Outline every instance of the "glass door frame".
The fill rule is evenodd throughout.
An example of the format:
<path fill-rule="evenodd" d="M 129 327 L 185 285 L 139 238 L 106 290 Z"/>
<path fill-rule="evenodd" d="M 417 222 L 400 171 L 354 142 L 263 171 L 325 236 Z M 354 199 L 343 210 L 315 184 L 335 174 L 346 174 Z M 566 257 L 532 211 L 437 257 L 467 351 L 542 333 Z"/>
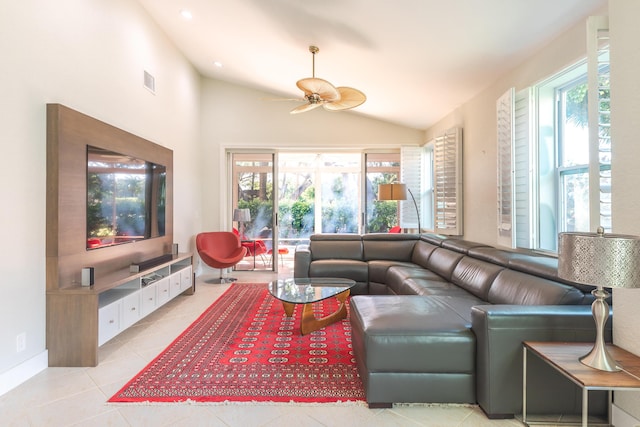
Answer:
<path fill-rule="evenodd" d="M 271 271 L 278 272 L 278 251 L 279 247 L 278 240 L 278 203 L 279 191 L 277 179 L 278 175 L 278 155 L 276 150 L 254 149 L 248 148 L 244 149 L 238 148 L 226 148 L 225 153 L 226 158 L 227 198 L 227 206 L 225 210 L 225 222 L 228 221 L 233 228 L 233 212 L 234 208 L 237 204 L 237 197 L 236 190 L 237 178 L 235 172 L 234 155 L 254 155 L 258 156 L 263 155 L 270 155 L 272 163 L 271 169 L 272 179 L 272 196 L 273 200 L 271 208 L 272 210 L 271 234 L 272 242 L 272 255 L 271 268 L 260 269 L 256 271 Z"/>

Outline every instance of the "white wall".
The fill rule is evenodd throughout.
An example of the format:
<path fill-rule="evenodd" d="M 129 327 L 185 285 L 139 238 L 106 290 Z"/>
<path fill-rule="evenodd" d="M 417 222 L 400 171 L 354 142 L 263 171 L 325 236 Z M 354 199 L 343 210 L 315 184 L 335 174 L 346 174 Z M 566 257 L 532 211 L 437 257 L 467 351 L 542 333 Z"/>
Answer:
<path fill-rule="evenodd" d="M 573 27 L 518 67 L 488 86 L 484 91 L 458 108 L 426 131 L 427 140 L 453 126 L 463 127 L 463 194 L 464 200 L 463 213 L 464 238 L 497 246 L 497 165 L 496 100 L 512 86 L 518 91 L 542 80 L 573 64 L 586 55 L 586 21 Z"/>
<path fill-rule="evenodd" d="M 193 68 L 158 29 L 136 2 L 125 0 L 66 0 L 62 2 L 39 0 L 4 1 L 0 17 L 0 54 L 2 58 L 0 69 L 0 133 L 3 161 L 0 189 L 4 206 L 0 211 L 4 247 L 0 273 L 0 382 L 7 382 L 8 372 L 45 352 L 45 279 L 46 103 L 60 103 L 174 150 L 175 194 L 175 240 L 186 250 L 190 238 L 201 226 L 193 219 L 200 202 L 198 136 L 200 79 Z M 157 92 L 154 96 L 143 87 L 143 70 L 147 70 L 155 76 Z M 27 339 L 26 351 L 16 353 L 16 335 L 25 332 Z"/>
<path fill-rule="evenodd" d="M 226 180 L 224 173 L 224 148 L 237 147 L 261 149 L 295 149 L 342 150 L 368 148 L 385 148 L 423 144 L 424 132 L 413 129 L 369 118 L 350 111 L 330 112 L 320 108 L 299 115 L 290 115 L 289 111 L 300 104 L 295 102 L 273 101 L 274 95 L 211 79 L 202 79 L 202 153 L 204 185 L 203 190 L 203 225 L 205 230 L 218 230 L 230 227 L 226 222 L 226 216 L 224 212 Z"/>
<path fill-rule="evenodd" d="M 627 234 L 640 235 L 640 222 L 637 217 L 640 210 L 640 194 L 637 189 L 640 182 L 640 169 L 638 165 L 640 158 L 640 91 L 638 82 L 640 74 L 640 50 L 637 43 L 640 38 L 640 27 L 637 20 L 640 15 L 640 2 L 624 0 L 609 0 L 609 10 L 611 46 L 611 120 L 612 150 L 612 190 L 613 232 Z M 613 289 L 614 319 L 614 343 L 640 356 L 640 314 L 638 310 L 640 306 L 640 289 Z M 640 421 L 640 393 L 628 393 L 615 393 L 615 404 Z"/>

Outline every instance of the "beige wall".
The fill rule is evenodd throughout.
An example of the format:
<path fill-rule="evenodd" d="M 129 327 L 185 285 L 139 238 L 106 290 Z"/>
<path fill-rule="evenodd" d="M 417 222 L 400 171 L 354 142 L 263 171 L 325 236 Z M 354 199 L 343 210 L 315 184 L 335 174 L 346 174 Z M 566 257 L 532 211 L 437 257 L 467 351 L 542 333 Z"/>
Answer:
<path fill-rule="evenodd" d="M 203 188 L 203 228 L 209 230 L 228 229 L 225 212 L 226 183 L 224 159 L 225 149 L 235 147 L 258 149 L 339 150 L 398 147 L 402 145 L 421 145 L 424 141 L 424 135 L 421 131 L 369 118 L 354 112 L 329 112 L 321 108 L 297 115 L 290 115 L 288 111 L 300 104 L 295 102 L 273 101 L 273 95 L 224 82 L 203 78 L 202 89 L 202 109 L 201 113 L 203 177 L 206 184 Z"/>
<path fill-rule="evenodd" d="M 0 52 L 3 60 L 0 69 L 0 108 L 3 163 L 0 192 L 3 196 L 3 207 L 0 211 L 4 249 L 1 263 L 2 293 L 0 300 L 0 390 L 8 380 L 3 374 L 34 358 L 41 359 L 45 349 L 45 204 L 46 168 L 45 103 L 60 103 L 174 150 L 175 240 L 186 249 L 191 237 L 200 227 L 192 215 L 199 205 L 198 134 L 200 80 L 196 72 L 137 3 L 129 0 L 67 0 L 60 2 L 37 0 L 3 2 L 0 18 Z M 156 78 L 157 94 L 153 95 L 143 87 L 143 70 L 151 72 Z M 27 346 L 25 351 L 16 353 L 16 335 L 26 332 Z"/>
<path fill-rule="evenodd" d="M 584 22 L 572 28 L 517 68 L 489 85 L 485 90 L 431 127 L 426 132 L 426 140 L 431 139 L 435 135 L 453 126 L 463 127 L 463 194 L 464 200 L 463 213 L 464 238 L 497 246 L 497 203 L 496 100 L 511 87 L 520 90 L 548 77 L 574 63 L 586 55 L 586 27 Z"/>
<path fill-rule="evenodd" d="M 638 81 L 640 77 L 640 50 L 638 46 L 640 31 L 637 20 L 640 15 L 640 1 L 609 0 L 609 9 L 611 48 L 611 112 L 612 154 L 612 189 L 613 231 L 617 233 L 640 235 L 640 222 L 637 215 L 640 210 L 640 193 L 638 189 L 640 182 L 640 169 L 638 165 L 640 158 L 640 93 Z M 640 321 L 640 289 L 615 289 L 613 293 L 614 309 L 614 343 L 640 356 L 640 329 L 637 325 Z M 615 398 L 616 404 L 636 418 L 640 420 L 640 393 L 616 393 Z"/>

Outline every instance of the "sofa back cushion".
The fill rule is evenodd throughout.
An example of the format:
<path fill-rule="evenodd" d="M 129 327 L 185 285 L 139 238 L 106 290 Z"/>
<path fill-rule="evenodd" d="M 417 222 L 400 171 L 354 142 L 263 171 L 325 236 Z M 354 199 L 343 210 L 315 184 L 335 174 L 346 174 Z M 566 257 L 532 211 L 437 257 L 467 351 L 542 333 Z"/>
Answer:
<path fill-rule="evenodd" d="M 453 271 L 458 263 L 464 256 L 464 254 L 441 248 L 436 248 L 431 254 L 428 259 L 426 268 L 436 273 L 450 282 Z"/>
<path fill-rule="evenodd" d="M 493 304 L 541 305 L 583 304 L 588 302 L 585 298 L 585 294 L 574 287 L 521 272 L 508 269 L 504 269 L 497 276 L 490 287 L 488 297 L 488 301 Z"/>
<path fill-rule="evenodd" d="M 488 295 L 491 285 L 497 276 L 503 269 L 503 267 L 467 256 L 465 256 L 457 264 L 452 274 L 451 282 L 464 289 L 484 301 L 488 301 Z"/>
<path fill-rule="evenodd" d="M 428 260 L 432 253 L 438 246 L 428 242 L 421 240 L 415 243 L 412 255 L 411 261 L 416 264 L 424 268 L 428 265 Z"/>
<path fill-rule="evenodd" d="M 362 236 L 363 250 L 363 257 L 365 261 L 374 260 L 390 260 L 395 261 L 410 262 L 414 246 L 417 240 L 417 236 L 404 234 L 366 234 Z"/>
<path fill-rule="evenodd" d="M 310 237 L 310 245 L 312 260 L 335 259 L 342 259 L 363 260 L 362 239 L 360 235 L 354 234 L 315 234 Z"/>

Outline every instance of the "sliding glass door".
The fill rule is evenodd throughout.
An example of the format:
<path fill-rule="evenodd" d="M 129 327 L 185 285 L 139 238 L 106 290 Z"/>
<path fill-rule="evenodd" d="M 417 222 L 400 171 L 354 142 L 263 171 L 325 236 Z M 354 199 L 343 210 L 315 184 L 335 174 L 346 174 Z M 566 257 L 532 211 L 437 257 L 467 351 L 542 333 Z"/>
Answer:
<path fill-rule="evenodd" d="M 277 255 L 277 242 L 274 238 L 277 234 L 277 218 L 275 214 L 275 193 L 274 183 L 275 169 L 275 153 L 230 153 L 231 173 L 231 207 L 229 211 L 233 222 L 234 231 L 237 232 L 248 252 L 246 257 L 237 268 L 247 270 L 277 270 L 277 264 L 273 262 L 274 258 L 274 248 Z"/>
<path fill-rule="evenodd" d="M 261 153 L 239 152 L 229 152 L 231 194 L 229 212 L 232 220 L 236 209 L 248 209 L 250 218 L 232 222 L 250 253 L 238 269 L 273 270 L 292 269 L 296 245 L 308 243 L 310 236 L 315 233 L 350 233 L 387 232 L 397 224 L 398 201 L 377 202 L 377 184 L 398 181 L 400 166 L 400 153 L 324 152 L 265 152 Z"/>

